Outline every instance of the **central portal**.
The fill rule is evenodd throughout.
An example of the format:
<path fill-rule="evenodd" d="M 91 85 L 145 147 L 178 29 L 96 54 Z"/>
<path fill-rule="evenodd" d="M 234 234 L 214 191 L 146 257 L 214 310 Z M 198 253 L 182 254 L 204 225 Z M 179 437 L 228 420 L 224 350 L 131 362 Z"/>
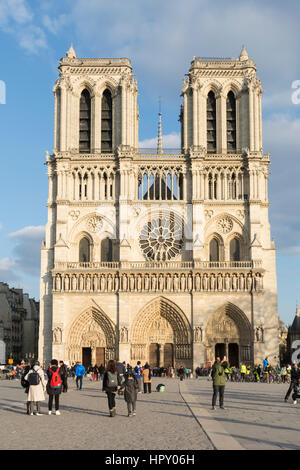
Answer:
<path fill-rule="evenodd" d="M 151 367 L 161 367 L 166 368 L 181 365 L 187 367 L 191 367 L 192 363 L 192 334 L 190 325 L 184 313 L 178 306 L 168 299 L 164 297 L 158 297 L 147 304 L 137 315 L 132 327 L 131 340 L 131 360 L 135 361 L 139 360 L 143 363 L 148 362 Z"/>

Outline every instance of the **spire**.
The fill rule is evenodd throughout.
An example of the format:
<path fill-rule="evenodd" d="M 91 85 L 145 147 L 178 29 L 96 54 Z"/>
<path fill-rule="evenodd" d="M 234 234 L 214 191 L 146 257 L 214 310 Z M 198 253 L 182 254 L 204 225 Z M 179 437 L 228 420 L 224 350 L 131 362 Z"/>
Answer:
<path fill-rule="evenodd" d="M 66 54 L 67 57 L 70 58 L 77 58 L 76 53 L 73 47 L 73 44 L 71 43 L 70 47 Z"/>
<path fill-rule="evenodd" d="M 162 124 L 161 115 L 162 117 L 161 108 L 161 98 L 159 98 L 159 111 L 158 116 L 159 114 L 158 132 L 158 136 L 157 153 L 158 155 L 163 154 L 162 139 Z"/>
<path fill-rule="evenodd" d="M 240 61 L 245 61 L 249 59 L 249 57 L 244 45 L 243 45 L 241 53 L 239 57 Z"/>

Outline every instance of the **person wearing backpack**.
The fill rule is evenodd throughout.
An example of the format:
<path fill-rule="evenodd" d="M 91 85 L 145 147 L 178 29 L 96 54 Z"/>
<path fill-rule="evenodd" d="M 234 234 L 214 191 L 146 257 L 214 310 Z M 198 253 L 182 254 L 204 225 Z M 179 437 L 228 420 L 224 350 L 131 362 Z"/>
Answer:
<path fill-rule="evenodd" d="M 46 388 L 46 384 L 44 378 L 44 372 L 40 365 L 41 364 L 37 361 L 33 363 L 30 369 L 24 378 L 24 380 L 28 382 L 28 386 L 29 386 L 28 390 L 27 405 L 27 414 L 33 416 L 34 412 L 34 404 L 36 404 L 36 409 L 35 416 L 41 416 L 40 409 L 40 402 L 45 400 L 45 395 L 44 393 Z"/>
<path fill-rule="evenodd" d="M 116 411 L 115 396 L 118 389 L 121 385 L 121 380 L 119 372 L 116 365 L 116 361 L 112 360 L 109 360 L 107 366 L 103 379 L 103 384 L 102 391 L 106 392 L 108 400 L 108 404 L 110 417 L 114 417 L 116 415 Z"/>
<path fill-rule="evenodd" d="M 213 365 L 211 374 L 213 381 L 213 387 L 212 410 L 215 410 L 216 400 L 217 400 L 217 396 L 219 393 L 219 401 L 220 409 L 225 409 L 223 405 L 224 405 L 224 393 L 226 381 L 225 369 L 229 366 L 226 360 L 226 356 L 225 355 L 221 363 L 220 357 L 218 357 Z"/>
<path fill-rule="evenodd" d="M 47 371 L 48 380 L 47 387 L 47 392 L 49 396 L 48 407 L 48 415 L 52 415 L 53 398 L 55 401 L 55 414 L 60 416 L 59 405 L 59 397 L 62 391 L 63 377 L 63 373 L 58 366 L 58 361 L 54 358 L 50 363 L 50 367 Z"/>

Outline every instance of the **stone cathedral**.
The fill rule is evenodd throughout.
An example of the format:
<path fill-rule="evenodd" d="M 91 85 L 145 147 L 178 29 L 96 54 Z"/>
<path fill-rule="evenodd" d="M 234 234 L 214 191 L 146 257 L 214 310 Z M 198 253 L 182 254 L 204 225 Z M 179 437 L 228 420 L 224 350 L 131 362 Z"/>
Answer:
<path fill-rule="evenodd" d="M 103 364 L 116 358 L 134 365 L 136 361 L 149 362 L 152 367 L 184 366 L 193 368 L 214 361 L 216 355 L 227 356 L 231 365 L 261 363 L 266 355 L 273 365 L 279 361 L 279 319 L 277 309 L 277 289 L 274 241 L 270 237 L 268 186 L 270 154 L 264 154 L 262 147 L 262 90 L 254 61 L 250 59 L 244 47 L 238 58 L 194 58 L 183 84 L 180 114 L 181 132 L 181 150 L 172 154 L 163 150 L 160 120 L 157 150 L 149 154 L 139 148 L 138 133 L 139 117 L 137 85 L 129 59 L 78 58 L 72 46 L 59 64 L 59 76 L 53 89 L 55 98 L 54 119 L 54 151 L 46 156 L 49 182 L 48 219 L 41 255 L 41 278 L 39 360 L 46 362 L 53 358 L 71 363 L 80 359 L 86 365 Z"/>

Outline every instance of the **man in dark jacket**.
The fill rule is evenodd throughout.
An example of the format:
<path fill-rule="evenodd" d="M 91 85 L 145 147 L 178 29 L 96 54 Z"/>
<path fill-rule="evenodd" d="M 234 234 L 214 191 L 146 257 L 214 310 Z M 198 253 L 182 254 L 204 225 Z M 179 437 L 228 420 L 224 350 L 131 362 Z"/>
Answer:
<path fill-rule="evenodd" d="M 224 393 L 226 381 L 225 369 L 229 366 L 228 365 L 225 355 L 221 363 L 220 357 L 217 357 L 215 362 L 212 368 L 211 374 L 213 381 L 213 387 L 212 410 L 215 410 L 216 400 L 217 400 L 217 396 L 219 393 L 219 401 L 220 409 L 225 409 L 223 405 L 224 405 Z"/>
<path fill-rule="evenodd" d="M 68 388 L 67 377 L 68 379 L 68 372 L 67 367 L 64 363 L 63 361 L 59 361 L 59 365 L 61 373 L 62 379 L 62 392 L 65 393 L 67 392 Z"/>
<path fill-rule="evenodd" d="M 290 395 L 295 385 L 296 384 L 298 383 L 298 379 L 300 379 L 300 370 L 298 367 L 297 363 L 294 363 L 291 372 L 291 379 L 290 383 L 289 388 L 285 396 L 285 402 L 287 402 Z"/>

